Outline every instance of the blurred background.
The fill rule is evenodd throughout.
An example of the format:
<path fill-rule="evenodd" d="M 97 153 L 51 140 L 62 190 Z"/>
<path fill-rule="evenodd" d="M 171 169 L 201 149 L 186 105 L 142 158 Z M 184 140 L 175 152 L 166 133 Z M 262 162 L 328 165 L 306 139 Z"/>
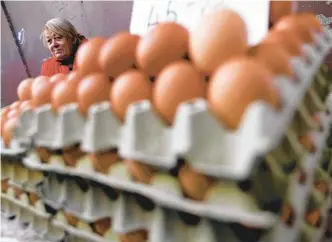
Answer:
<path fill-rule="evenodd" d="M 43 60 L 49 57 L 49 52 L 43 46 L 39 38 L 42 29 L 46 21 L 54 17 L 62 17 L 66 18 L 74 24 L 78 31 L 87 37 L 98 36 L 109 36 L 116 32 L 123 30 L 129 30 L 133 1 L 23 1 L 1 1 L 2 8 L 1 13 L 1 106 L 5 106 L 10 103 L 14 102 L 17 98 L 16 89 L 20 81 L 29 76 L 35 76 L 39 75 L 41 64 Z M 322 23 L 332 29 L 332 1 L 302 1 L 295 4 L 296 11 L 308 11 L 316 13 Z M 326 61 L 332 71 L 332 54 Z"/>

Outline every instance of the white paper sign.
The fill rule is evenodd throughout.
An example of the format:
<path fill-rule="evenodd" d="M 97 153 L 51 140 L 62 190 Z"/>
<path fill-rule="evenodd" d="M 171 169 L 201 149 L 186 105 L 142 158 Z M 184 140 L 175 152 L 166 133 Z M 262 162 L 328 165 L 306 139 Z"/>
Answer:
<path fill-rule="evenodd" d="M 134 0 L 130 29 L 131 33 L 142 35 L 146 34 L 149 29 L 158 23 L 168 21 L 175 21 L 185 26 L 190 29 L 192 29 L 204 14 L 219 8 L 229 8 L 239 13 L 246 23 L 248 31 L 249 44 L 255 44 L 262 40 L 268 31 L 269 7 L 269 0 Z"/>

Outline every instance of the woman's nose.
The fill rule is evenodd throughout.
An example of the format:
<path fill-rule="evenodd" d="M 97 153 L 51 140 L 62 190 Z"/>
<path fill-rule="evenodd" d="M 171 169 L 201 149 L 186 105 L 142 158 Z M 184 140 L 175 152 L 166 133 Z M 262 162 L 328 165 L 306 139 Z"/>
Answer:
<path fill-rule="evenodd" d="M 56 41 L 53 41 L 51 45 L 51 47 L 53 47 L 57 48 L 59 45 L 60 44 Z"/>

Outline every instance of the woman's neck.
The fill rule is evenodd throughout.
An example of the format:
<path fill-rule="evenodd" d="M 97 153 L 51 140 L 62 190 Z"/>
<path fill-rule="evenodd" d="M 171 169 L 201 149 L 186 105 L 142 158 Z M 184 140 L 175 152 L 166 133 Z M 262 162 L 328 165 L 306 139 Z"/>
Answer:
<path fill-rule="evenodd" d="M 66 65 L 67 66 L 72 67 L 74 63 L 75 56 L 79 46 L 80 45 L 76 44 L 73 47 L 72 54 L 70 56 L 63 60 L 59 60 L 59 61 L 62 65 Z"/>

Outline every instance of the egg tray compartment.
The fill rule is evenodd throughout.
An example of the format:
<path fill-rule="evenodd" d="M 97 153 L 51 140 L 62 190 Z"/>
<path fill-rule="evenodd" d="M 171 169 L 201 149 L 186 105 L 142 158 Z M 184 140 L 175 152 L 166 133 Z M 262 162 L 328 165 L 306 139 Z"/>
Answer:
<path fill-rule="evenodd" d="M 330 185 L 330 190 L 325 199 L 311 198 L 309 201 L 309 205 L 307 205 L 307 210 L 312 209 L 318 209 L 315 211 L 319 211 L 320 215 L 316 223 L 316 225 L 312 225 L 305 221 L 303 223 L 301 236 L 300 234 L 301 241 L 305 242 L 309 242 L 322 241 L 324 238 L 327 239 L 325 234 L 328 224 L 328 210 L 332 203 L 332 198 L 331 193 L 332 189 Z M 330 180 L 330 184 L 332 184 L 331 179 Z M 316 193 L 318 192 L 316 191 L 311 191 Z M 332 237 L 329 238 L 332 239 Z"/>
<path fill-rule="evenodd" d="M 190 140 L 179 145 L 179 139 L 172 141 L 177 132 L 173 135 L 170 134 L 169 129 L 165 127 L 147 105 L 138 105 L 131 114 L 127 114 L 129 118 L 134 115 L 127 123 L 126 127 L 127 132 L 122 132 L 120 128 L 119 122 L 109 110 L 108 104 L 97 106 L 91 109 L 91 114 L 86 123 L 84 119 L 77 110 L 77 104 L 71 104 L 66 107 L 59 110 L 59 115 L 56 115 L 51 109 L 50 105 L 43 106 L 36 111 L 35 115 L 30 111 L 24 112 L 16 132 L 19 139 L 28 139 L 31 135 L 35 135 L 35 141 L 38 146 L 43 146 L 51 148 L 57 148 L 69 146 L 82 141 L 82 146 L 85 150 L 90 151 L 99 150 L 115 146 L 119 146 L 119 143 L 124 143 L 123 153 L 129 156 L 135 156 L 137 160 L 143 160 L 147 162 L 153 162 L 156 160 L 160 166 L 171 166 L 174 162 L 174 156 L 182 152 L 186 153 L 190 161 L 198 167 L 196 160 L 200 160 L 200 157 L 191 157 L 195 146 Z M 287 88 L 282 88 L 283 94 L 289 98 L 299 99 L 305 90 L 307 85 L 311 80 L 315 72 L 332 45 L 332 36 L 327 30 L 325 35 L 320 37 L 316 36 L 316 46 L 305 45 L 304 48 L 309 59 L 312 63 L 308 64 L 302 59 L 294 60 L 294 67 L 300 81 L 301 85 L 292 85 L 291 80 L 280 80 L 282 87 L 285 84 Z M 210 122 L 216 123 L 201 105 L 197 107 L 192 107 L 183 114 L 178 115 L 186 120 L 190 123 L 201 122 L 206 123 Z M 259 114 L 262 109 L 270 109 L 261 103 L 262 108 L 252 108 L 256 111 L 247 111 L 257 113 L 248 116 L 256 116 L 260 116 Z M 212 174 L 220 176 L 222 174 L 216 174 L 214 167 L 208 169 L 200 166 L 200 169 Z M 220 142 L 225 143 L 225 141 L 219 139 L 213 150 L 219 154 Z M 215 124 L 217 134 L 224 133 L 223 129 Z M 213 136 L 218 137 L 212 128 L 208 128 Z M 191 137 L 195 137 L 191 130 L 185 128 Z M 286 108 L 290 113 L 293 106 L 292 103 Z M 145 121 L 151 121 L 148 130 L 146 128 Z M 225 165 L 225 169 L 216 169 L 219 170 L 234 170 Z M 124 133 L 124 140 L 130 140 L 127 142 L 122 142 L 122 133 Z M 203 143 L 204 137 L 195 143 Z M 176 130 L 179 125 L 175 123 L 174 130 Z M 150 132 L 140 132 L 141 128 L 145 130 Z M 210 135 L 202 136 L 211 139 Z M 129 142 L 134 136 L 134 142 Z M 207 153 L 212 153 L 210 147 Z M 229 172 L 225 171 L 223 175 L 227 175 Z M 237 167 L 244 167 L 242 163 Z M 151 149 L 151 144 L 155 145 Z M 212 167 L 215 159 L 213 158 Z M 188 115 L 191 117 L 182 117 Z M 244 170 L 241 175 L 244 176 Z M 204 116 L 199 118 L 196 116 Z M 200 154 L 201 152 L 193 152 Z M 208 127 L 208 124 L 203 126 Z"/>
<path fill-rule="evenodd" d="M 275 83 L 279 86 L 283 100 L 283 107 L 281 111 L 272 111 L 271 107 L 261 102 L 257 102 L 251 105 L 244 116 L 241 127 L 234 133 L 227 132 L 209 113 L 206 101 L 200 100 L 180 105 L 173 128 L 166 127 L 152 110 L 151 105 L 147 100 L 132 105 L 127 114 L 125 125 L 121 127 L 119 122 L 110 110 L 111 108 L 109 103 L 98 104 L 90 108 L 88 117 L 86 121 L 80 116 L 76 104 L 71 104 L 61 109 L 58 117 L 53 113 L 50 105 L 43 106 L 37 110 L 35 139 L 36 145 L 55 149 L 69 146 L 81 142 L 82 149 L 89 152 L 119 147 L 120 153 L 124 158 L 139 160 L 146 163 L 166 168 L 174 167 L 177 156 L 185 157 L 197 170 L 212 176 L 236 179 L 244 179 L 250 174 L 257 155 L 266 151 L 277 144 L 287 125 L 297 105 L 302 99 L 304 94 L 311 84 L 313 77 L 328 49 L 327 43 L 319 41 L 320 48 L 304 46 L 309 59 L 313 63 L 309 65 L 303 60 L 294 60 L 294 67 L 298 77 L 298 82 L 281 77 L 276 78 Z M 229 160 L 233 164 L 215 162 Z M 226 152 L 229 150 L 240 150 L 237 152 Z M 203 166 L 201 160 L 205 161 Z"/>
<path fill-rule="evenodd" d="M 100 242 L 113 241 L 118 241 L 116 234 L 109 229 L 106 233 L 102 236 L 94 232 L 93 233 L 92 227 L 91 227 L 89 222 L 83 221 L 82 219 L 78 219 L 77 223 L 75 226 L 69 223 L 62 210 L 59 210 L 52 222 L 54 226 L 59 227 L 57 228 L 63 229 L 69 234 L 71 238 L 75 238 L 74 241 L 76 240 L 87 241 L 96 241 Z"/>
<path fill-rule="evenodd" d="M 44 178 L 43 173 L 42 171 L 34 170 L 27 168 L 23 165 L 22 160 L 20 157 L 8 157 L 6 158 L 2 158 L 1 165 L 1 180 L 4 182 L 8 181 L 13 182 L 22 186 L 26 191 L 27 189 L 31 192 L 35 192 L 36 190 L 37 185 L 43 182 Z"/>
<path fill-rule="evenodd" d="M 64 167 L 59 174 L 80 177 L 111 187 L 117 190 L 140 194 L 151 199 L 157 204 L 189 213 L 204 217 L 208 217 L 212 219 L 232 222 L 239 221 L 246 221 L 261 227 L 271 227 L 275 220 L 274 216 L 268 212 L 258 211 L 249 211 L 233 204 L 229 204 L 229 202 L 217 204 L 206 204 L 183 198 L 179 185 L 174 187 L 177 183 L 176 179 L 172 176 L 161 173 L 155 180 L 154 186 L 141 184 L 130 180 L 131 179 L 125 167 L 124 163 L 119 163 L 113 169 L 113 173 L 109 176 L 87 169 L 88 165 L 83 168 Z M 64 202 L 66 191 L 65 185 L 57 185 L 61 183 L 55 183 L 57 188 L 47 189 L 53 193 L 49 195 L 55 199 L 49 199 L 47 194 L 45 197 L 51 205 L 59 207 Z M 61 170 L 57 167 L 52 171 L 52 165 L 48 164 L 44 164 L 39 161 L 36 155 L 30 154 L 31 155 L 24 159 L 24 164 L 32 169 L 46 169 L 46 170 L 58 173 Z M 165 182 L 165 176 L 171 179 L 169 183 Z M 56 179 L 51 180 L 56 182 Z"/>
<path fill-rule="evenodd" d="M 16 220 L 17 219 L 24 223 L 32 225 L 34 229 L 37 233 L 42 235 L 46 233 L 48 229 L 48 223 L 50 216 L 49 214 L 41 212 L 41 211 L 30 206 L 29 206 L 20 200 L 15 199 L 10 196 L 5 194 L 1 194 L 1 205 L 4 209 L 7 214 L 11 216 L 16 216 Z"/>
<path fill-rule="evenodd" d="M 281 210 L 281 217 L 279 222 L 275 226 L 268 241 L 274 242 L 295 241 L 296 242 L 302 231 L 303 219 L 306 209 L 306 204 L 310 197 L 310 192 L 313 185 L 316 172 L 320 170 L 320 163 L 324 163 L 326 156 L 323 151 L 325 147 L 326 139 L 329 130 L 329 126 L 325 126 L 325 134 L 321 137 L 313 136 L 317 148 L 316 152 L 301 157 L 294 168 L 291 167 L 293 171 L 289 174 L 289 172 L 283 173 L 282 165 L 287 168 L 287 163 L 279 163 L 274 160 L 271 160 L 268 154 L 265 159 L 265 167 L 269 169 L 275 170 L 275 172 L 272 176 L 268 173 L 260 179 L 261 186 L 265 187 L 265 191 L 269 191 L 269 196 L 273 196 L 276 191 L 280 193 L 280 184 L 285 183 L 286 179 L 288 179 L 288 187 L 283 198 L 283 206 Z M 272 186 L 273 190 L 268 188 L 271 179 L 275 187 Z M 285 211 L 289 211 L 289 213 L 285 222 Z M 262 167 L 264 163 L 260 163 Z M 326 179 L 329 176 L 325 176 Z M 258 169 L 263 169 L 259 167 Z"/>
<path fill-rule="evenodd" d="M 324 130 L 325 135 L 323 135 L 320 137 L 318 137 L 318 142 L 317 140 L 318 146 L 319 147 L 324 147 L 325 145 L 325 137 L 326 137 L 329 130 L 328 124 L 325 121 L 323 126 L 325 127 Z M 311 170 L 315 168 L 314 167 L 316 163 L 319 158 L 317 157 L 314 159 L 308 159 L 307 162 L 303 162 L 304 164 L 304 168 L 310 173 Z M 302 188 L 302 195 L 300 196 L 297 195 L 293 196 L 294 198 L 299 199 L 299 197 L 302 198 L 301 201 L 305 201 L 306 200 L 305 195 L 305 191 L 304 193 Z M 322 152 L 319 148 L 316 152 L 316 155 L 319 156 L 323 153 Z M 54 190 L 53 188 L 52 190 Z M 300 207 L 299 205 L 298 207 Z M 323 119 L 324 121 L 324 118 Z M 319 144 L 320 143 L 322 144 Z M 301 192 L 300 193 L 301 195 Z M 302 207 L 303 209 L 303 206 Z"/>
<path fill-rule="evenodd" d="M 127 217 L 134 218 L 132 217 L 134 216 L 119 216 L 124 218 Z M 283 233 L 277 233 L 276 237 L 281 237 L 278 235 Z M 311 163 L 311 165 L 314 165 L 316 163 Z M 142 219 L 138 219 L 138 221 L 142 221 Z M 127 222 L 123 224 L 125 224 L 125 225 L 129 223 Z M 82 200 L 84 200 L 84 198 L 79 199 Z M 53 192 L 55 189 L 52 189 Z M 321 153 L 323 152 L 319 152 L 317 153 Z M 71 191 L 73 190 L 72 188 Z M 295 197 L 297 197 L 296 195 Z M 131 205 L 130 207 L 132 207 Z"/>
<path fill-rule="evenodd" d="M 194 224 L 189 225 L 184 223 L 183 220 L 179 219 L 177 212 L 163 208 L 158 208 L 153 215 L 152 221 L 149 229 L 147 241 L 152 242 L 177 241 L 189 242 L 190 241 L 202 241 L 213 242 L 221 241 L 244 242 L 242 241 L 251 242 L 258 242 L 258 237 L 262 236 L 261 242 L 269 241 L 263 238 L 267 236 L 262 235 L 262 231 L 255 229 L 251 230 L 237 224 L 233 224 L 229 225 L 203 219 L 199 221 L 195 220 Z M 110 239 L 106 240 L 86 230 L 90 231 L 89 227 L 84 222 L 79 226 L 75 227 L 68 225 L 63 219 L 61 220 L 54 219 L 53 223 L 57 226 L 66 230 L 73 237 L 79 237 L 85 241 L 95 241 L 99 242 L 114 241 L 120 242 L 119 237 L 115 234 L 114 239 Z M 128 240 L 125 241 L 137 241 L 136 240 Z M 142 241 L 144 240 L 137 240 Z"/>
<path fill-rule="evenodd" d="M 201 219 L 195 216 L 178 212 L 176 211 L 161 207 L 154 208 L 153 213 L 146 211 L 147 202 L 144 209 L 136 203 L 138 198 L 128 193 L 122 193 L 119 197 L 118 204 L 118 208 L 112 218 L 112 227 L 107 234 L 102 237 L 93 233 L 89 224 L 86 220 L 82 219 L 74 226 L 68 224 L 67 220 L 62 212 L 58 213 L 53 221 L 55 225 L 66 230 L 70 235 L 91 241 L 96 241 L 100 242 L 109 241 L 120 241 L 116 233 L 130 233 L 139 230 L 148 230 L 149 237 L 148 241 L 152 242 L 167 241 L 205 241 L 210 242 L 220 241 L 220 238 L 235 242 L 242 241 L 249 241 L 244 239 L 237 238 L 235 231 L 242 230 L 246 235 L 257 236 L 263 232 L 257 229 L 249 230 L 238 224 L 225 224 L 205 219 Z M 149 222 L 144 225 L 142 222 L 142 215 Z M 221 234 L 220 231 L 228 231 L 224 234 Z M 252 238 L 250 241 L 259 241 Z"/>
<path fill-rule="evenodd" d="M 38 213 L 39 213 L 40 216 L 49 217 L 51 213 L 40 196 L 36 198 L 35 196 L 35 200 L 36 199 L 32 204 L 32 200 L 30 200 L 29 195 L 30 191 L 26 190 L 21 186 L 12 182 L 10 182 L 9 186 L 6 192 L 3 192 L 2 195 L 6 198 L 19 203 L 27 209 L 33 212 Z M 17 190 L 18 188 L 20 192 L 15 191 Z M 37 195 L 35 192 L 33 193 Z"/>
<path fill-rule="evenodd" d="M 321 241 L 324 235 L 324 229 L 326 228 L 327 212 L 331 202 L 332 180 L 325 171 L 323 173 L 319 166 L 317 166 L 315 172 L 315 176 L 310 175 L 306 175 L 304 183 L 307 183 L 306 196 L 304 197 L 293 191 L 293 200 L 288 201 L 287 204 L 291 204 L 292 211 L 285 223 L 280 224 L 276 227 L 274 240 L 270 241 L 283 241 L 283 238 L 286 238 L 290 241 L 312 242 Z M 324 178 L 325 182 L 329 185 L 329 191 L 321 192 L 312 186 L 316 184 L 317 178 L 320 179 Z M 307 219 L 308 213 L 313 211 L 313 209 L 320 212 L 320 219 L 316 222 L 310 222 L 315 224 L 311 225 Z M 284 235 L 284 237 L 277 236 L 279 235 Z"/>
<path fill-rule="evenodd" d="M 6 226 L 2 227 L 3 231 L 2 234 L 7 238 L 11 238 L 15 240 L 12 241 L 17 241 L 13 238 L 19 238 L 23 241 L 27 240 L 31 241 L 46 242 L 46 241 L 43 237 L 44 228 L 43 224 L 48 223 L 42 218 L 38 217 L 33 214 L 31 214 L 23 208 L 18 207 L 14 204 L 9 202 L 9 206 L 15 207 L 16 211 L 19 216 L 14 215 L 10 216 L 6 214 L 2 214 L 1 219 L 6 221 Z M 2 199 L 3 202 L 8 201 Z"/>
<path fill-rule="evenodd" d="M 121 189 L 137 192 L 137 187 L 138 186 L 126 183 L 131 187 L 126 186 L 124 182 L 130 180 L 129 176 L 122 165 L 118 164 L 116 168 L 115 167 L 111 168 L 110 176 L 106 176 L 99 173 L 94 172 L 92 167 L 91 162 L 87 161 L 84 157 L 78 161 L 78 164 L 76 168 L 66 167 L 63 160 L 60 156 L 55 156 L 51 158 L 48 164 L 43 164 L 38 161 L 38 157 L 32 153 L 31 153 L 29 158 L 24 160 L 25 165 L 34 169 L 41 169 L 55 172 L 59 172 L 65 174 L 75 175 L 85 177 L 98 182 L 107 184 L 113 186 L 116 184 Z M 319 140 L 324 140 L 328 130 L 330 116 L 325 114 L 326 113 L 321 113 L 321 118 L 323 125 L 323 132 L 314 133 L 314 136 Z M 122 184 L 119 184 L 118 179 L 123 180 Z M 318 144 L 319 148 L 325 144 Z M 154 191 L 159 195 L 160 191 Z M 308 156 L 312 159 L 316 159 L 310 156 Z M 152 190 L 147 190 L 148 193 Z M 316 142 L 321 143 L 321 141 Z M 114 179 L 117 178 L 117 181 Z M 166 201 L 170 199 L 168 198 Z M 313 163 L 314 161 L 310 162 Z"/>
<path fill-rule="evenodd" d="M 12 156 L 19 155 L 23 154 L 29 149 L 30 145 L 26 145 L 15 139 L 15 138 L 11 140 L 9 147 L 5 147 L 4 143 L 2 138 L 1 137 L 0 144 L 1 156 L 5 155 L 8 156 Z"/>
<path fill-rule="evenodd" d="M 182 104 L 178 110 L 173 128 L 166 128 L 154 112 L 152 106 L 147 100 L 131 106 L 128 111 L 125 124 L 123 128 L 121 142 L 119 148 L 120 153 L 124 158 L 136 160 L 151 165 L 167 168 L 175 167 L 176 157 L 181 157 L 188 161 L 198 171 L 209 176 L 240 180 L 248 178 L 255 164 L 256 158 L 270 150 L 277 145 L 285 132 L 299 104 L 303 101 L 303 97 L 312 84 L 313 73 L 298 71 L 299 78 L 297 83 L 282 77 L 276 77 L 275 84 L 281 89 L 282 107 L 281 111 L 273 111 L 270 106 L 262 102 L 256 102 L 249 106 L 237 131 L 231 132 L 223 128 L 209 112 L 207 102 L 201 99 Z M 314 89 L 309 92 L 315 96 Z M 332 108 L 329 102 L 328 108 Z M 320 103 L 323 108 L 324 104 Z"/>
<path fill-rule="evenodd" d="M 112 189 L 109 189 L 109 196 L 113 198 L 111 200 L 102 189 L 92 182 L 89 183 L 85 180 L 79 177 L 75 177 L 65 176 L 53 173 L 49 173 L 48 177 L 44 183 L 39 186 L 38 192 L 43 199 L 54 208 L 58 209 L 63 208 L 68 212 L 89 222 L 92 222 L 98 219 L 105 217 L 105 214 L 112 214 L 114 210 L 109 210 L 115 207 L 113 200 L 118 196 L 117 192 Z"/>
<path fill-rule="evenodd" d="M 52 242 L 62 242 L 65 235 L 64 230 L 54 227 L 51 223 L 52 213 L 50 213 L 50 207 L 45 205 L 42 200 L 38 200 L 34 206 L 30 205 L 26 193 L 21 194 L 19 198 L 16 197 L 14 191 L 10 189 L 7 193 L 1 193 L 1 205 L 3 210 L 7 211 L 7 215 L 14 216 L 22 222 L 31 225 L 36 233 L 40 234 L 44 238 Z"/>
<path fill-rule="evenodd" d="M 124 226 L 128 226 L 132 221 L 133 223 L 133 218 L 135 223 L 137 220 L 138 222 L 138 225 L 142 225 L 139 222 L 143 221 L 142 220 L 141 218 L 135 219 L 134 220 L 134 216 L 132 216 L 128 215 L 128 212 L 134 207 L 133 205 L 129 205 L 130 203 L 128 205 L 123 211 L 126 212 L 127 216 L 122 214 L 122 215 L 118 217 L 123 218 L 130 218 L 130 221 L 127 221 L 123 223 Z M 86 198 L 81 196 L 81 198 L 77 198 L 77 200 L 86 200 L 84 199 Z M 72 191 L 75 189 L 73 188 L 71 189 L 69 190 Z M 80 213 L 77 213 L 75 214 L 79 216 Z M 299 197 L 296 198 L 300 199 Z M 279 238 L 279 235 L 275 235 L 278 236 Z M 54 190 L 54 189 L 55 188 L 51 189 Z M 72 193 L 75 194 L 77 193 Z M 126 197 L 128 196 L 123 196 Z M 136 227 L 131 227 L 134 228 Z M 94 197 L 96 197 L 95 195 Z M 78 232 L 77 230 L 76 232 Z M 270 241 L 269 239 L 268 241 Z M 98 197 L 99 199 L 99 196 Z"/>
<path fill-rule="evenodd" d="M 89 188 L 80 180 L 80 186 L 69 186 L 70 196 L 62 202 L 62 209 L 87 223 L 93 222 L 99 219 L 104 218 L 109 216 L 112 220 L 112 229 L 117 233 L 125 233 L 141 229 L 149 229 L 151 224 L 158 223 L 156 224 L 165 223 L 158 220 L 154 221 L 154 215 L 149 211 L 155 208 L 154 211 L 167 210 L 166 214 L 170 212 L 175 210 L 161 206 L 158 206 L 148 199 L 141 195 L 125 192 L 121 192 L 115 202 L 106 201 L 102 202 L 103 199 L 108 200 L 111 192 L 112 200 L 116 199 L 115 194 L 115 190 L 107 192 L 108 196 L 103 195 L 101 189 L 98 197 L 88 190 L 98 189 L 95 184 Z M 88 212 L 92 205 L 96 208 L 93 208 L 99 210 L 98 206 L 103 207 L 103 210 L 97 211 L 97 216 L 92 213 L 96 210 L 92 210 L 89 217 L 87 212 L 81 210 L 84 206 Z M 197 216 L 180 211 L 175 213 L 183 214 L 181 216 L 198 218 Z M 177 237 L 179 233 L 183 233 L 179 231 L 171 232 L 162 231 L 166 234 L 170 233 Z M 154 241 L 163 241 L 160 235 L 153 235 L 158 237 Z M 55 186 L 49 188 L 48 189 L 57 194 Z M 76 234 L 78 228 L 72 228 L 72 233 Z M 42 199 L 50 200 L 46 193 Z M 67 200 L 75 206 L 73 209 L 72 205 L 67 204 Z M 64 183 L 67 177 L 60 178 Z M 59 221 L 60 226 L 64 224 L 64 222 Z M 90 205 L 85 202 L 85 200 L 90 201 Z M 60 203 L 60 201 L 51 201 L 54 203 Z M 57 197 L 53 193 L 52 197 Z M 97 199 L 99 204 L 95 204 Z M 176 226 L 172 229 L 175 229 L 179 226 Z M 71 233 L 69 228 L 67 232 Z M 173 242 L 178 240 L 169 240 Z M 88 198 L 88 196 L 92 196 L 92 198 Z M 60 209 L 59 205 L 56 209 Z M 107 209 L 108 205 L 111 209 Z M 86 224 L 82 223 L 86 228 Z M 87 191 L 84 194 L 83 190 Z M 98 205 L 101 203 L 105 205 Z M 76 198 L 72 198 L 74 195 Z M 204 217 L 202 220 L 206 220 Z M 186 232 L 182 234 L 188 234 Z"/>

